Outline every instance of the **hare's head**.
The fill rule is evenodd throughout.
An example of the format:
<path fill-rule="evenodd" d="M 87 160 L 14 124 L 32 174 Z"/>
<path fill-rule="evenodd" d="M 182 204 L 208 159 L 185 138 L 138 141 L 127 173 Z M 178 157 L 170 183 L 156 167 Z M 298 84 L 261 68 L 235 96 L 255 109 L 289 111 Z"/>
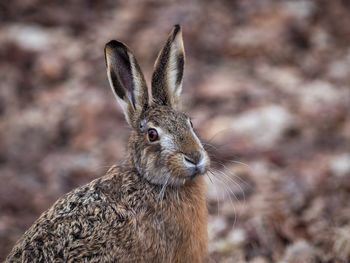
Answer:
<path fill-rule="evenodd" d="M 184 50 L 180 26 L 176 25 L 170 34 L 165 45 L 158 55 L 152 79 L 152 99 L 149 98 L 147 86 L 137 61 L 128 47 L 117 41 L 113 40 L 106 44 L 105 51 L 108 78 L 113 91 L 123 110 L 127 121 L 133 129 L 129 144 L 132 160 L 140 174 L 153 184 L 160 184 L 181 185 L 194 178 L 205 173 L 209 166 L 209 158 L 200 141 L 194 131 L 189 116 L 178 110 L 179 98 L 181 93 L 184 64 Z"/>

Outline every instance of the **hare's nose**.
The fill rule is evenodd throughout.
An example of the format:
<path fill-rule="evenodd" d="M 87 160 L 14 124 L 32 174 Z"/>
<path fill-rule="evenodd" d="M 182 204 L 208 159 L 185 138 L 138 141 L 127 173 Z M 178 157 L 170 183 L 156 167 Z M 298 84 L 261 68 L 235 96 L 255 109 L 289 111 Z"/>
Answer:
<path fill-rule="evenodd" d="M 191 170 L 191 174 L 194 175 L 199 173 L 203 173 L 205 170 L 205 166 L 204 157 L 200 152 L 189 155 L 183 155 L 184 162 L 187 167 Z"/>
<path fill-rule="evenodd" d="M 188 163 L 192 165 L 196 165 L 197 164 L 196 161 L 195 161 L 191 158 L 185 155 L 184 156 L 184 160 Z"/>
<path fill-rule="evenodd" d="M 197 165 L 201 162 L 202 158 L 202 154 L 199 152 L 192 152 L 194 153 L 187 154 L 185 155 L 184 153 L 184 158 L 185 162 L 186 162 L 193 165 Z"/>

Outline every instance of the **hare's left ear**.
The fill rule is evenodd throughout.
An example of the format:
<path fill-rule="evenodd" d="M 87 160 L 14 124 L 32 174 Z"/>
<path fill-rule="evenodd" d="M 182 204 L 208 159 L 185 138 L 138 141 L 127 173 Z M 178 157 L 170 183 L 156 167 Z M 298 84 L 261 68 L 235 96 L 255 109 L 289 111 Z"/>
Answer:
<path fill-rule="evenodd" d="M 167 40 L 166 44 L 160 52 L 156 61 L 155 66 L 154 72 L 152 78 L 152 92 L 153 100 L 156 104 L 161 105 L 166 105 L 175 108 L 179 105 L 179 99 L 182 88 L 182 84 L 184 67 L 185 56 L 183 43 L 181 29 L 179 25 L 175 25 Z"/>

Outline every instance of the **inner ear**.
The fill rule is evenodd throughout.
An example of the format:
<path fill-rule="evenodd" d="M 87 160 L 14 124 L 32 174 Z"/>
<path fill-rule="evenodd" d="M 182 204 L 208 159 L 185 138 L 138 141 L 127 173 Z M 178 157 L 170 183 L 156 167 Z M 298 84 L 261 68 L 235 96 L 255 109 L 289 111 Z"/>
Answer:
<path fill-rule="evenodd" d="M 142 112 L 148 105 L 148 91 L 147 86 L 140 68 L 134 56 L 128 47 L 122 43 L 115 40 L 112 40 L 105 45 L 105 54 L 107 70 L 107 75 L 112 89 L 117 98 L 117 99 L 123 110 L 127 121 L 132 127 L 137 128 L 136 123 Z"/>
<path fill-rule="evenodd" d="M 113 77 L 117 77 L 114 72 L 119 72 L 120 81 L 121 81 L 123 86 L 126 90 L 129 95 L 130 93 L 130 95 L 134 109 L 135 107 L 135 96 L 133 91 L 135 87 L 134 86 L 133 75 L 128 73 L 132 72 L 131 64 L 127 53 L 125 50 L 121 50 L 120 53 L 120 57 L 119 62 L 115 64 L 116 68 L 116 70 L 111 73 L 116 76 Z"/>
<path fill-rule="evenodd" d="M 168 38 L 164 46 L 160 52 L 156 61 L 155 66 L 154 72 L 152 78 L 152 92 L 153 100 L 156 104 L 161 105 L 166 105 L 177 109 L 182 88 L 182 84 L 184 67 L 185 56 L 182 37 L 181 29 L 179 25 L 175 25 L 173 29 Z"/>

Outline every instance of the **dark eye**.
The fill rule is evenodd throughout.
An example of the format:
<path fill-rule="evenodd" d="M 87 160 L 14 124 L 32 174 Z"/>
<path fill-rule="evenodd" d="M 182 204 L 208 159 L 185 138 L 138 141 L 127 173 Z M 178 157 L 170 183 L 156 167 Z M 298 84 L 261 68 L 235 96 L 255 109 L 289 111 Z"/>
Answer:
<path fill-rule="evenodd" d="M 157 140 L 158 140 L 158 136 L 159 138 L 157 130 L 153 128 L 149 128 L 151 129 L 148 129 L 148 137 L 151 142 L 153 142 Z"/>
<path fill-rule="evenodd" d="M 191 120 L 189 120 L 190 122 L 191 127 L 193 128 L 193 124 Z"/>

